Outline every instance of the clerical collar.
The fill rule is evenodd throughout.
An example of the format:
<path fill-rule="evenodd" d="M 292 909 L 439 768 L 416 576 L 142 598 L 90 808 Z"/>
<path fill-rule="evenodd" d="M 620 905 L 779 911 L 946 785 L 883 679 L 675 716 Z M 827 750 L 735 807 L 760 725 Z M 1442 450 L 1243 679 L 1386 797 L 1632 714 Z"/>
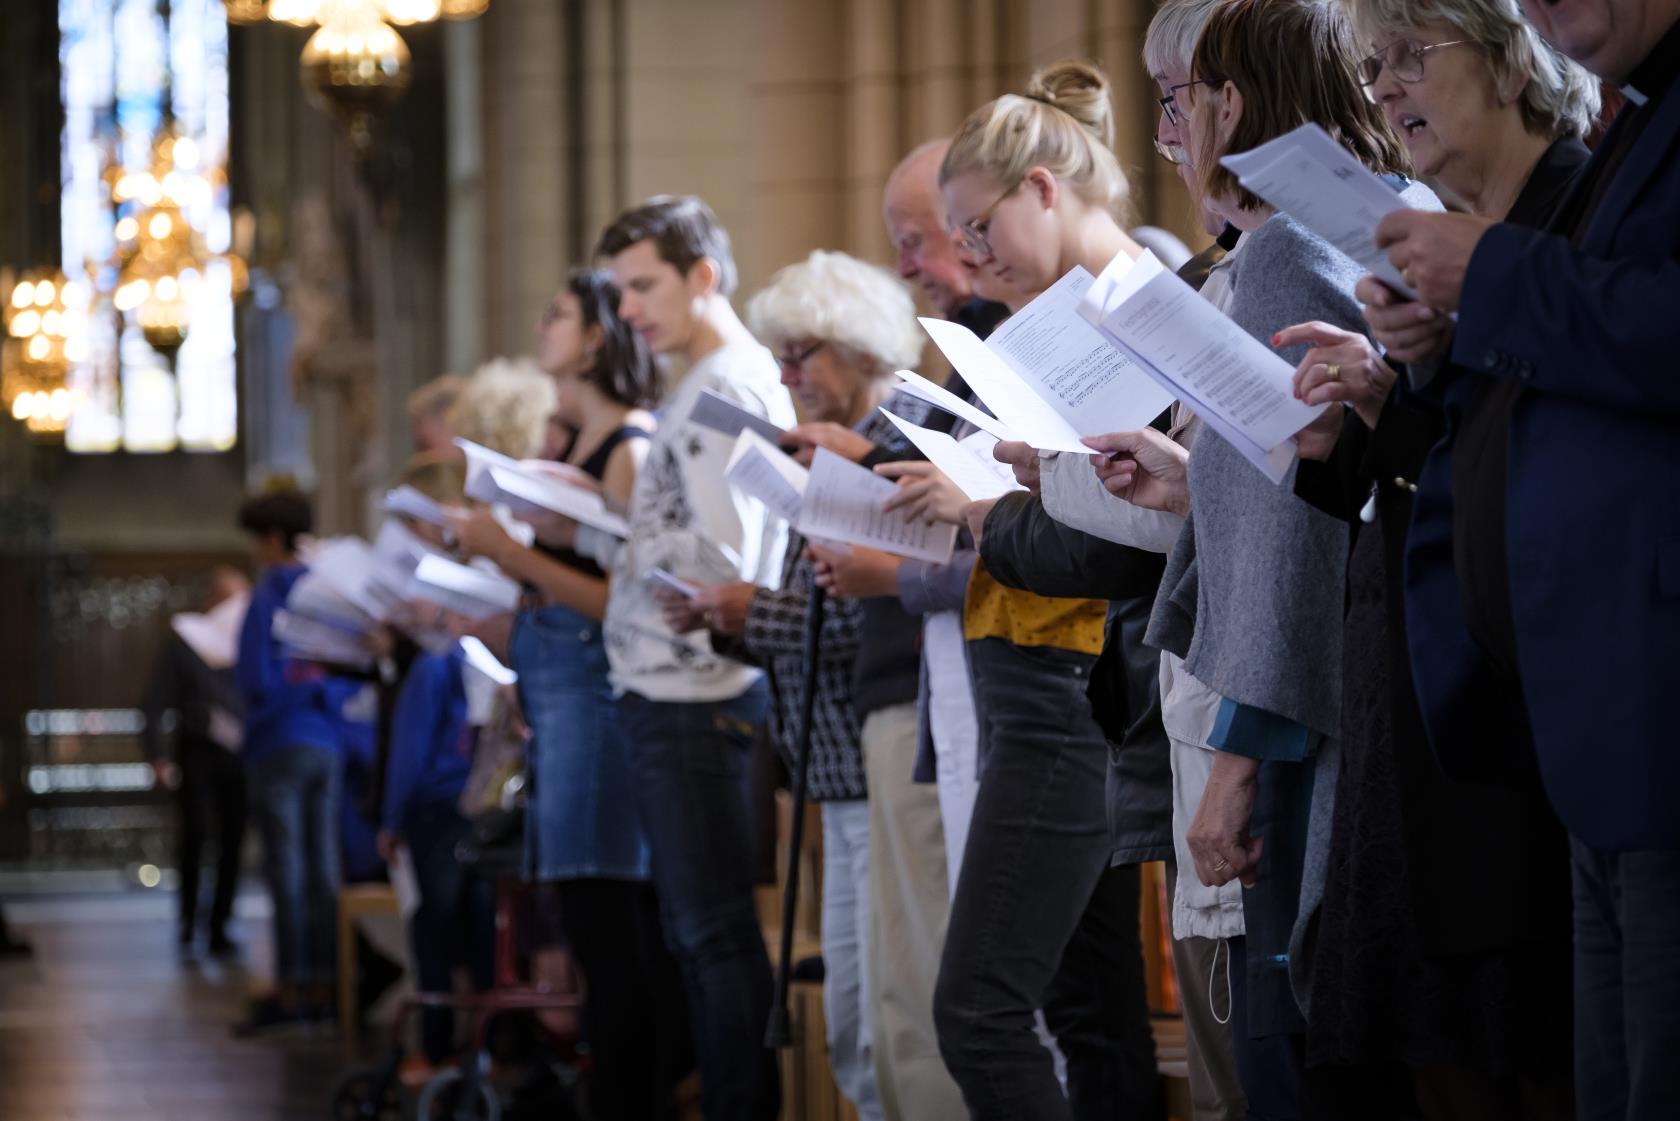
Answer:
<path fill-rule="evenodd" d="M 1680 69 L 1680 21 L 1677 21 L 1633 72 L 1621 89 L 1633 105 L 1642 107 L 1649 100 L 1660 100 L 1673 84 Z"/>

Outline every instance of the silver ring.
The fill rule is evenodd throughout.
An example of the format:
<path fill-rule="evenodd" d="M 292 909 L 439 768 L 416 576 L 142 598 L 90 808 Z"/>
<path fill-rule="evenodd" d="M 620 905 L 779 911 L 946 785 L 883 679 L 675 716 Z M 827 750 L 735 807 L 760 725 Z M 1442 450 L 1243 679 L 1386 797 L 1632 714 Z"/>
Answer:
<path fill-rule="evenodd" d="M 1213 867 L 1213 870 L 1217 872 L 1226 870 L 1231 866 L 1226 858 L 1221 857 Z"/>

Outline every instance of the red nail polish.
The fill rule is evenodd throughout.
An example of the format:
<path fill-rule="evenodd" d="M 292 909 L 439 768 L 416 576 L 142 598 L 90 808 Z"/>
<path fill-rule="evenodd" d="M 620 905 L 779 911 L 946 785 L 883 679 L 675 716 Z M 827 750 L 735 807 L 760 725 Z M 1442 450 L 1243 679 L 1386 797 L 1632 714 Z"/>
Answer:
<path fill-rule="evenodd" d="M 1271 341 L 1274 346 L 1279 344 L 1281 333 L 1275 333 L 1272 337 Z"/>

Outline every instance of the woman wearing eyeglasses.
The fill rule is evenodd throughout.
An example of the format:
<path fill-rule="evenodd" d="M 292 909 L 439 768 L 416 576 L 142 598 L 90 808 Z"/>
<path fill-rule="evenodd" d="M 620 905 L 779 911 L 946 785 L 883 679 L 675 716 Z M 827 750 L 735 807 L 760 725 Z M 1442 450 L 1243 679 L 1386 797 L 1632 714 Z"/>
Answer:
<path fill-rule="evenodd" d="M 1163 789 L 1158 849 L 1116 867 L 1104 796 L 1109 750 L 1086 693 L 1104 640 L 1105 604 L 1100 600 L 1043 597 L 1002 585 L 977 563 L 967 590 L 962 624 L 975 686 L 981 758 L 980 783 L 952 906 L 934 1005 L 941 1054 L 962 1091 L 971 1118 L 1011 1121 L 1165 1117 L 1146 1005 L 1138 930 L 1139 860 L 1160 859 L 1168 850 Z M 1022 94 L 1007 94 L 973 112 L 955 134 L 939 175 L 947 212 L 976 271 L 976 289 L 1016 310 L 1079 264 L 1096 273 L 1117 254 L 1142 252 L 1117 222 L 1129 187 L 1111 148 L 1114 128 L 1107 79 L 1088 64 L 1061 63 L 1034 74 Z M 1038 1008 L 1066 1058 L 1066 1092 L 1033 1028 Z"/>
<path fill-rule="evenodd" d="M 1172 552 L 1149 629 L 1149 640 L 1182 659 L 1183 671 L 1218 697 L 1206 741 L 1215 756 L 1186 841 L 1203 884 L 1245 883 L 1246 968 L 1232 968 L 1234 1035 L 1298 1038 L 1306 1029 L 1295 985 L 1312 953 L 1303 943 L 1320 885 L 1339 750 L 1346 525 L 1294 497 L 1289 482 L 1277 487 L 1214 430 L 1202 430 L 1188 456 L 1154 432 L 1121 434 L 1094 443 L 1119 456 L 1098 463 L 1110 491 L 1139 504 L 1187 511 L 1187 523 Z M 1235 0 L 1214 10 L 1194 50 L 1187 80 L 1168 89 L 1195 196 L 1245 234 L 1222 270 L 1227 290 L 1216 300 L 1239 326 L 1292 359 L 1306 348 L 1273 338 L 1283 328 L 1310 319 L 1354 330 L 1364 325 L 1353 290 L 1361 275 L 1352 261 L 1245 189 L 1218 162 L 1224 154 L 1249 150 L 1309 121 L 1323 126 L 1372 171 L 1388 178 L 1412 207 L 1436 208 L 1434 195 L 1401 175 L 1408 165 L 1403 148 L 1356 80 L 1353 31 L 1341 7 L 1302 0 Z M 1278 1072 L 1242 1070 L 1252 1116 L 1259 1096 L 1278 1099 Z M 1302 1083 L 1301 1115 L 1364 1116 L 1326 1106 Z"/>
<path fill-rule="evenodd" d="M 1426 626 L 1489 627 L 1439 595 L 1456 596 L 1455 533 L 1499 533 L 1499 521 L 1465 524 L 1480 489 L 1503 475 L 1503 453 L 1482 421 L 1511 402 L 1432 361 L 1452 335 L 1452 321 L 1365 279 L 1357 291 L 1392 361 L 1415 361 L 1412 386 L 1381 360 L 1364 336 L 1306 324 L 1283 335 L 1316 344 L 1297 369 L 1297 394 L 1308 402 L 1347 401 L 1303 440 L 1303 454 L 1328 455 L 1328 463 L 1302 464 L 1297 493 L 1352 523 L 1356 536 L 1349 567 L 1343 757 L 1322 916 L 1312 967 L 1308 1058 L 1319 1063 L 1384 1063 L 1407 1067 L 1426 1116 L 1571 1117 L 1570 886 L 1567 841 L 1530 768 L 1496 765 L 1477 786 L 1447 780 L 1432 755 L 1415 696 L 1407 648 L 1406 611 L 1426 611 Z M 1596 82 L 1541 41 L 1513 0 L 1353 0 L 1354 19 L 1371 51 L 1360 64 L 1360 80 L 1404 142 L 1416 166 L 1483 219 L 1537 225 L 1545 220 L 1589 156 L 1582 142 L 1599 104 Z M 1528 732 L 1516 676 L 1491 663 L 1482 669 L 1473 700 L 1489 755 L 1514 760 Z"/>

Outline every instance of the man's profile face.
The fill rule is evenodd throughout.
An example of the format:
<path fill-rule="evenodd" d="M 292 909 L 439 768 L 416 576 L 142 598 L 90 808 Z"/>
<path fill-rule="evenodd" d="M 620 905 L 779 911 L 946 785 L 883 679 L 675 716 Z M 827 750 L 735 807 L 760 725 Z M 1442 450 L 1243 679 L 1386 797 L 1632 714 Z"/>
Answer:
<path fill-rule="evenodd" d="M 1680 9 L 1672 0 L 1522 0 L 1522 10 L 1545 40 L 1595 74 L 1616 83 L 1625 82 L 1635 68 L 1651 50 Z"/>
<path fill-rule="evenodd" d="M 894 248 L 896 269 L 900 277 L 919 286 L 932 306 L 942 314 L 948 315 L 972 294 L 972 281 L 958 254 L 954 238 L 945 226 L 939 195 L 933 190 L 915 192 L 904 190 L 890 194 L 884 207 L 887 232 Z"/>
<path fill-rule="evenodd" d="M 693 332 L 705 292 L 698 292 L 700 267 L 695 265 L 686 276 L 672 264 L 660 257 L 653 240 L 645 238 L 610 258 L 609 269 L 621 294 L 619 315 L 647 344 L 654 353 L 668 353 L 686 348 Z"/>

